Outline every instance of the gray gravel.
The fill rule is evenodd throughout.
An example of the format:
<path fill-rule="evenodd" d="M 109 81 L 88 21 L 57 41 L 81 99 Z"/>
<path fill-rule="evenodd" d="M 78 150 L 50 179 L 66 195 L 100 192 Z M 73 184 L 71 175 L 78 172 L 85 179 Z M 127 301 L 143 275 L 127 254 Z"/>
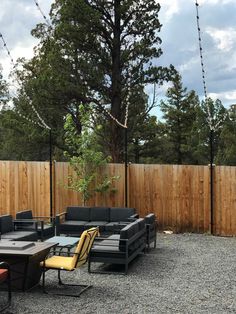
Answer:
<path fill-rule="evenodd" d="M 87 267 L 65 274 L 67 278 L 83 283 L 91 283 L 93 287 L 78 298 L 51 296 L 43 294 L 39 288 L 27 293 L 13 293 L 13 304 L 7 313 L 32 313 L 71 313 L 95 313 L 104 314 L 120 313 L 124 314 L 133 313 L 229 313 L 236 313 L 236 238 L 215 237 L 208 235 L 184 234 L 171 235 L 157 234 L 157 248 L 151 250 L 149 254 L 142 255 L 132 264 L 127 276 L 118 275 L 88 274 Z M 47 275 L 50 285 L 56 278 L 56 272 Z"/>

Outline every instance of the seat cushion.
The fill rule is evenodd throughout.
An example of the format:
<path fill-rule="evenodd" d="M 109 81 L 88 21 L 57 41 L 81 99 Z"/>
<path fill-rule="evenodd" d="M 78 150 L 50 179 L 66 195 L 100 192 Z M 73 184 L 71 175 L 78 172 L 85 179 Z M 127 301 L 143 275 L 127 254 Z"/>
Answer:
<path fill-rule="evenodd" d="M 104 227 L 105 231 L 108 232 L 116 232 L 114 231 L 118 230 L 119 226 L 118 222 L 111 222 L 107 223 Z"/>
<path fill-rule="evenodd" d="M 105 230 L 105 227 L 107 223 L 106 221 L 92 221 L 85 224 L 85 229 L 87 229 L 93 227 L 99 227 L 99 231 L 102 232 Z"/>
<path fill-rule="evenodd" d="M 0 269 L 0 282 L 3 282 L 7 279 L 8 271 L 7 269 Z"/>
<path fill-rule="evenodd" d="M 104 221 L 109 222 L 110 210 L 110 208 L 106 207 L 92 207 L 90 213 L 90 221 Z"/>
<path fill-rule="evenodd" d="M 14 231 L 6 233 L 1 236 L 2 239 L 8 239 L 18 241 L 37 241 L 38 237 L 37 233 L 36 232 L 26 231 Z"/>
<path fill-rule="evenodd" d="M 85 230 L 85 226 L 87 222 L 88 223 L 87 221 L 83 221 L 69 220 L 70 221 L 66 221 L 60 224 L 59 229 L 60 227 L 60 233 L 70 233 L 68 232 L 75 233 L 80 233 Z"/>
<path fill-rule="evenodd" d="M 90 207 L 82 206 L 84 207 L 76 206 L 69 206 L 71 207 L 67 207 L 66 218 L 66 220 L 72 220 L 89 221 L 90 219 Z"/>
<path fill-rule="evenodd" d="M 62 269 L 70 271 L 74 269 L 74 266 L 73 257 L 57 256 L 55 255 L 49 258 L 44 261 L 40 262 L 40 266 L 48 268 L 57 269 Z"/>
<path fill-rule="evenodd" d="M 125 221 L 132 215 L 135 214 L 135 209 L 133 208 L 123 208 L 114 207 L 110 208 L 110 222 L 114 222 Z"/>

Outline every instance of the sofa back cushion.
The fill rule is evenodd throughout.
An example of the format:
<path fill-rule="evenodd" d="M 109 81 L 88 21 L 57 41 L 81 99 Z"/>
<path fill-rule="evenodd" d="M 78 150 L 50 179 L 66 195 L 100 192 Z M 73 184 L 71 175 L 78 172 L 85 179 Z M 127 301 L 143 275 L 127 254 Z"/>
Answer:
<path fill-rule="evenodd" d="M 125 239 L 129 240 L 138 230 L 138 224 L 134 223 L 132 223 L 128 225 L 121 229 L 120 233 L 119 250 L 123 252 L 125 251 L 125 241 L 121 241 Z"/>
<path fill-rule="evenodd" d="M 106 207 L 91 207 L 90 216 L 90 221 L 105 221 L 109 222 L 110 210 L 110 208 Z"/>
<path fill-rule="evenodd" d="M 133 208 L 127 208 L 111 207 L 110 210 L 110 220 L 111 222 L 115 222 L 124 221 L 132 215 L 135 214 L 135 209 Z"/>
<path fill-rule="evenodd" d="M 66 220 L 76 220 L 85 221 L 89 221 L 90 217 L 90 207 L 84 206 L 83 207 L 77 206 L 69 206 L 71 207 L 67 207 L 66 218 Z"/>
<path fill-rule="evenodd" d="M 17 213 L 16 214 L 16 219 L 33 219 L 33 217 L 32 210 L 23 210 L 25 211 L 21 211 Z M 25 227 L 33 226 L 33 223 L 32 222 L 26 223 L 28 222 L 20 222 L 15 225 L 18 228 L 16 229 L 21 229 Z"/>
<path fill-rule="evenodd" d="M 13 231 L 14 230 L 13 225 L 13 220 L 11 215 L 2 215 L 4 216 L 0 216 L 0 230 L 1 234 L 2 234 Z"/>
<path fill-rule="evenodd" d="M 140 231 L 142 230 L 145 229 L 145 219 L 144 218 L 140 218 L 135 221 L 138 225 L 139 232 Z"/>

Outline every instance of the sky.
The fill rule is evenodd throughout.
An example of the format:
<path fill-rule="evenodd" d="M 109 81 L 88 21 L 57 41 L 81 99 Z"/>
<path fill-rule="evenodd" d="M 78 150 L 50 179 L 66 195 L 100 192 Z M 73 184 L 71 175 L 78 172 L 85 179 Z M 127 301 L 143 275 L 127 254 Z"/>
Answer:
<path fill-rule="evenodd" d="M 226 107 L 236 103 L 236 0 L 198 0 L 201 33 L 203 53 L 203 60 L 206 73 L 206 84 L 208 95 L 214 99 L 219 98 Z M 159 0 L 161 7 L 159 14 L 160 21 L 163 26 L 159 35 L 162 40 L 162 45 L 163 55 L 155 61 L 157 65 L 166 66 L 173 64 L 180 73 L 182 77 L 184 86 L 189 90 L 195 90 L 202 100 L 204 96 L 200 60 L 197 28 L 195 0 Z M 0 0 L 0 31 L 3 35 L 14 61 L 19 57 L 31 58 L 33 54 L 33 47 L 38 43 L 30 34 L 31 29 L 39 22 L 44 22 L 42 15 L 36 6 L 34 0 Z M 9 70 L 12 68 L 10 60 L 0 40 L 0 64 L 2 65 L 4 78 L 8 79 Z M 47 18 L 53 0 L 37 0 L 42 10 Z M 165 94 L 168 83 L 161 88 L 160 87 L 157 93 L 160 100 Z"/>

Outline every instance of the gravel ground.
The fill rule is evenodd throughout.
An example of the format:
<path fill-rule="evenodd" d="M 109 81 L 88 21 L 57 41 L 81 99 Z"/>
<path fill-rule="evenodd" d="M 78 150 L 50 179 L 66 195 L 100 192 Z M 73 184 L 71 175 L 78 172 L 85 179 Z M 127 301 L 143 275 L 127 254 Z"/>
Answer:
<path fill-rule="evenodd" d="M 51 296 L 43 294 L 39 288 L 27 293 L 13 293 L 13 304 L 6 313 L 27 313 L 31 314 L 38 313 L 68 313 L 72 314 L 77 313 L 121 314 L 156 313 L 236 313 L 236 238 L 213 237 L 209 235 L 183 234 L 171 235 L 157 234 L 157 248 L 152 250 L 147 254 L 141 256 L 131 265 L 128 276 L 119 275 L 87 274 L 87 266 L 72 273 L 65 273 L 66 278 L 83 283 L 89 283 L 94 286 L 78 298 Z M 47 275 L 49 286 L 56 278 L 56 272 Z"/>

